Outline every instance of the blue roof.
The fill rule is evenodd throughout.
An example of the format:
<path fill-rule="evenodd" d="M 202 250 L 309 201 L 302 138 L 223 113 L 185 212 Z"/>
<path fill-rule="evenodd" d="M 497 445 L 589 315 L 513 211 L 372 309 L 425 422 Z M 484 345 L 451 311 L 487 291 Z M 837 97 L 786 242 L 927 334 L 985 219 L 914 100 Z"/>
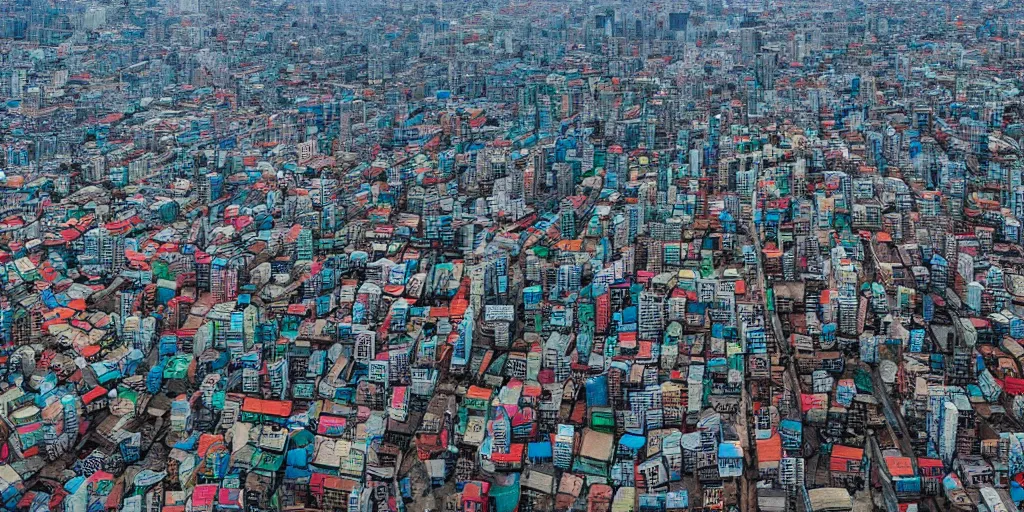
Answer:
<path fill-rule="evenodd" d="M 719 444 L 718 455 L 719 458 L 743 458 L 742 449 L 738 443 L 728 442 Z"/>
<path fill-rule="evenodd" d="M 542 441 L 540 442 L 531 442 L 528 446 L 528 457 L 531 459 L 541 459 L 552 458 L 553 454 L 551 443 Z"/>
<path fill-rule="evenodd" d="M 642 436 L 630 434 L 625 434 L 619 439 L 619 444 L 633 450 L 638 450 L 644 446 L 646 442 L 646 438 Z"/>

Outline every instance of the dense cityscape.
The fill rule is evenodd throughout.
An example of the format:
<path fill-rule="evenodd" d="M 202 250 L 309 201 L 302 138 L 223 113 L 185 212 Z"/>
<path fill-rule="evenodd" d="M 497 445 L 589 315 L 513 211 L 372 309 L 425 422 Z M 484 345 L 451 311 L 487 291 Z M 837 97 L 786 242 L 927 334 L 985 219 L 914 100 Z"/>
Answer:
<path fill-rule="evenodd" d="M 0 501 L 4 510 L 31 512 L 861 512 L 1020 511 L 1024 488 L 1024 1 L 1001 0 L 0 0 Z"/>

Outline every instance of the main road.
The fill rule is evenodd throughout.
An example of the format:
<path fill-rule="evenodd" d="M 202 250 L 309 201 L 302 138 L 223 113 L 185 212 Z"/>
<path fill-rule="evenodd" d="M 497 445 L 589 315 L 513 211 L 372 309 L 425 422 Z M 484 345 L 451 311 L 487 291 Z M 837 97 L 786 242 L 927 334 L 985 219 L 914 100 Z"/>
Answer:
<path fill-rule="evenodd" d="M 767 281 L 764 271 L 762 259 L 762 246 L 759 231 L 754 221 L 754 215 L 757 205 L 757 193 L 756 189 L 751 198 L 751 215 L 748 221 L 747 232 L 753 241 L 756 263 L 757 292 L 762 294 L 761 300 L 764 306 L 764 312 L 768 325 L 777 344 L 777 352 L 786 365 L 784 372 L 784 387 L 788 388 L 789 404 L 786 408 L 785 414 L 787 418 L 802 422 L 802 412 L 800 396 L 800 386 L 797 380 L 795 361 L 792 355 L 791 348 L 784 337 L 780 321 L 774 307 L 768 310 Z M 754 503 L 745 504 L 744 511 L 757 509 L 756 498 L 756 493 L 753 499 Z M 796 511 L 804 510 L 803 499 L 797 498 L 796 503 Z M 746 387 L 744 385 L 744 410 L 746 410 L 748 397 Z M 746 492 L 743 497 L 749 499 Z M 806 486 L 805 481 L 801 487 Z"/>

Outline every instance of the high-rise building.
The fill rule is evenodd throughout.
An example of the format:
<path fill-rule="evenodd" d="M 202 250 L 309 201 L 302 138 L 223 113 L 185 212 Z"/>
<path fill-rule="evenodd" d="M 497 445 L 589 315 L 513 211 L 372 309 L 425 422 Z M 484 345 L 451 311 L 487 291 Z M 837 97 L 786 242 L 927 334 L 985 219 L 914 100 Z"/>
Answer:
<path fill-rule="evenodd" d="M 744 26 L 740 28 L 740 52 L 742 61 L 746 63 L 752 63 L 755 57 L 761 50 L 763 42 L 763 35 L 759 28 L 755 26 Z"/>
<path fill-rule="evenodd" d="M 959 421 L 959 412 L 957 406 L 952 402 L 947 401 L 943 403 L 939 413 L 940 417 L 938 436 L 938 450 L 940 458 L 948 464 L 952 464 L 952 460 L 956 453 L 957 429 Z"/>
<path fill-rule="evenodd" d="M 119 272 L 125 265 L 124 236 L 110 233 L 105 227 L 97 227 L 87 232 L 84 237 L 84 247 L 82 263 L 87 264 L 97 265 L 109 272 Z"/>
<path fill-rule="evenodd" d="M 664 327 L 664 310 L 663 297 L 654 293 L 644 292 L 640 294 L 638 315 L 639 338 L 648 340 L 652 339 L 660 334 Z"/>
<path fill-rule="evenodd" d="M 575 239 L 577 236 L 577 221 L 574 207 L 572 202 L 568 200 L 564 200 L 561 202 L 560 213 L 560 226 L 561 234 L 563 239 Z"/>

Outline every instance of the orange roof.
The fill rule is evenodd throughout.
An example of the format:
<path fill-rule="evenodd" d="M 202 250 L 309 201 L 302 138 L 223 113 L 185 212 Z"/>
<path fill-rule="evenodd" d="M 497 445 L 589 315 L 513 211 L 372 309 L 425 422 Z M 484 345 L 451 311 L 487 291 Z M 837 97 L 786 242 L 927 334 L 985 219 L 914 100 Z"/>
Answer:
<path fill-rule="evenodd" d="M 582 240 L 561 240 L 554 245 L 559 250 L 564 251 L 577 252 L 581 250 L 582 246 Z"/>
<path fill-rule="evenodd" d="M 469 388 L 466 394 L 466 398 L 479 399 L 485 399 L 490 400 L 492 393 L 491 389 L 473 385 Z"/>
<path fill-rule="evenodd" d="M 777 462 L 781 460 L 782 451 L 781 438 L 777 433 L 769 438 L 764 440 L 757 440 L 756 442 L 757 458 L 758 462 Z"/>
<path fill-rule="evenodd" d="M 291 413 L 292 407 L 292 403 L 289 401 L 265 400 L 251 397 L 245 397 L 242 407 L 243 412 L 283 417 L 288 417 Z"/>
<path fill-rule="evenodd" d="M 897 477 L 908 477 L 914 475 L 911 459 L 908 457 L 897 457 L 892 456 L 883 458 L 891 476 Z"/>
<path fill-rule="evenodd" d="M 839 445 L 834 445 L 832 449 L 832 458 L 839 458 L 851 460 L 859 460 L 863 458 L 863 449 L 856 448 Z"/>
<path fill-rule="evenodd" d="M 651 357 L 653 352 L 652 342 L 648 341 L 639 341 L 639 350 L 636 358 L 643 359 L 647 359 Z"/>
<path fill-rule="evenodd" d="M 57 324 L 64 324 L 59 321 L 74 317 L 76 313 L 74 309 L 66 307 L 58 307 L 44 314 L 43 317 L 48 322 L 53 321 Z"/>
<path fill-rule="evenodd" d="M 299 224 L 294 224 L 290 229 L 286 236 L 286 240 L 289 242 L 293 242 L 296 241 L 303 227 Z"/>
<path fill-rule="evenodd" d="M 205 433 L 200 435 L 197 453 L 202 457 L 204 457 L 210 448 L 217 443 L 223 443 L 224 439 L 223 435 L 216 435 Z"/>
<path fill-rule="evenodd" d="M 494 353 L 492 350 L 488 350 L 484 355 L 482 360 L 479 366 L 478 375 L 482 377 L 485 372 L 490 365 L 491 361 L 494 357 Z"/>
<path fill-rule="evenodd" d="M 465 313 L 468 308 L 469 304 L 467 300 L 461 299 L 455 299 L 450 302 L 449 313 L 449 317 L 462 317 Z"/>

